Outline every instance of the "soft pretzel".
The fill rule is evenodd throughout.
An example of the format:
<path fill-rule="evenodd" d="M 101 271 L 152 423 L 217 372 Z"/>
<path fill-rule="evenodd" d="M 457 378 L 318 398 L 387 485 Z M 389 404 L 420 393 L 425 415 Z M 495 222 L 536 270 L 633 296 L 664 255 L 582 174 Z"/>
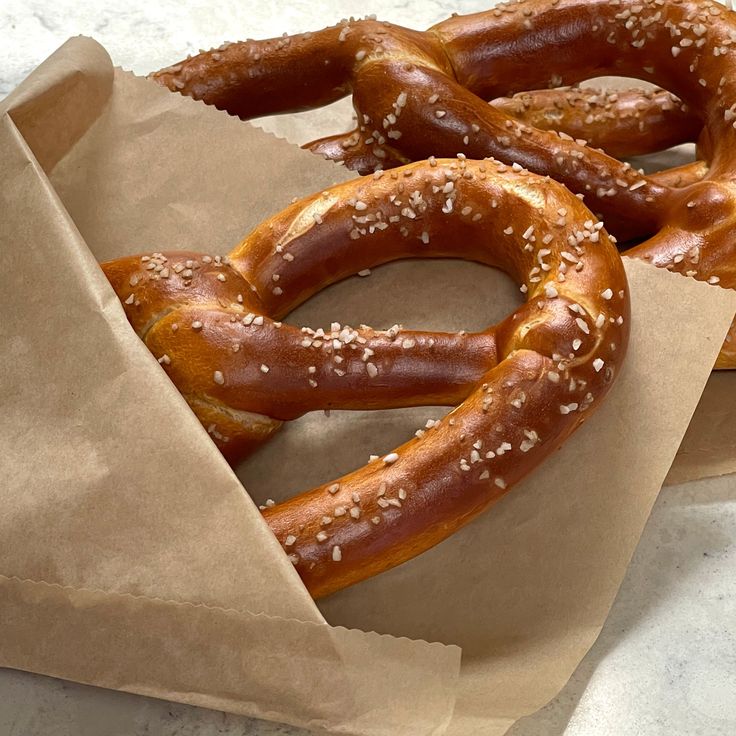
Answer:
<path fill-rule="evenodd" d="M 433 155 L 491 156 L 548 175 L 583 195 L 594 212 L 600 213 L 620 240 L 651 238 L 630 251 L 630 255 L 713 284 L 736 288 L 734 216 L 736 166 L 733 160 L 736 114 L 736 15 L 712 0 L 519 0 L 473 15 L 452 17 L 423 33 L 374 20 L 346 21 L 322 31 L 271 40 L 230 44 L 187 60 L 154 75 L 158 82 L 245 118 L 318 106 L 352 93 L 359 124 L 354 162 L 348 140 L 318 142 L 313 148 L 327 154 L 344 150 L 346 162 L 362 167 L 369 154 L 391 165 Z M 703 178 L 703 166 L 698 164 L 672 176 L 648 176 L 577 139 L 529 125 L 504 111 L 504 104 L 490 106 L 486 101 L 530 90 L 571 85 L 599 75 L 629 76 L 660 85 L 678 95 L 703 128 L 699 143 L 711 166 Z M 716 367 L 736 367 L 736 323 L 729 333 Z"/>
<path fill-rule="evenodd" d="M 607 233 L 580 201 L 559 184 L 497 162 L 458 160 L 427 161 L 341 184 L 297 202 L 258 227 L 225 258 L 189 253 L 161 253 L 123 258 L 103 265 L 131 323 L 221 448 L 233 460 L 274 431 L 281 422 L 318 408 L 365 409 L 420 405 L 458 405 L 446 417 L 418 430 L 415 438 L 353 472 L 264 511 L 264 516 L 314 597 L 323 596 L 406 561 L 441 541 L 493 503 L 557 448 L 601 402 L 618 373 L 628 343 L 629 301 L 623 265 Z M 327 285 L 378 264 L 411 257 L 459 257 L 501 268 L 519 282 L 528 300 L 504 321 L 479 333 L 446 333 L 333 325 L 316 331 L 280 321 L 289 311 Z"/>

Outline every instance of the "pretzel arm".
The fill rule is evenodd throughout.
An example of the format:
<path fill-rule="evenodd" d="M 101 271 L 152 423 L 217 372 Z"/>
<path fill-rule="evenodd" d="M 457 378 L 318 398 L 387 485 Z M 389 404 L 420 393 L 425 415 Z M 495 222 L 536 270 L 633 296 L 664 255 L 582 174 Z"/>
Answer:
<path fill-rule="evenodd" d="M 587 140 L 589 146 L 602 149 L 611 156 L 622 158 L 656 152 L 679 144 L 696 141 L 702 129 L 702 122 L 676 97 L 667 91 L 659 89 L 650 91 L 641 89 L 608 90 L 576 88 L 544 90 L 520 93 L 510 98 L 499 98 L 489 103 L 495 108 L 523 123 L 540 129 L 562 132 L 574 138 Z"/>
<path fill-rule="evenodd" d="M 577 139 L 586 139 L 588 146 L 601 149 L 617 158 L 646 155 L 675 146 L 697 141 L 703 132 L 703 124 L 679 98 L 662 89 L 648 90 L 631 89 L 621 90 L 605 90 L 576 87 L 519 93 L 515 96 L 493 100 L 490 104 L 523 123 L 540 129 L 560 132 Z M 683 188 L 701 180 L 707 175 L 708 165 L 700 159 L 692 163 L 650 174 L 649 179 L 659 185 L 670 188 Z"/>
<path fill-rule="evenodd" d="M 421 32 L 373 20 L 366 19 L 358 21 L 345 21 L 319 31 L 265 40 L 228 43 L 151 74 L 150 78 L 169 89 L 205 102 L 244 119 L 316 108 L 335 101 L 352 93 L 356 69 L 376 58 L 430 58 L 448 68 L 446 60 L 437 40 Z"/>
<path fill-rule="evenodd" d="M 328 104 L 350 94 L 347 58 L 348 51 L 340 40 L 341 26 L 334 26 L 314 33 L 306 33 L 290 37 L 222 44 L 219 48 L 204 52 L 151 74 L 150 78 L 173 91 L 198 99 L 245 120 L 267 115 L 299 111 Z"/>
<path fill-rule="evenodd" d="M 648 154 L 695 140 L 702 130 L 702 123 L 688 111 L 684 104 L 668 92 L 661 90 L 653 92 L 642 90 L 605 91 L 586 88 L 577 88 L 520 93 L 511 98 L 500 98 L 489 103 L 516 120 L 543 130 L 557 131 L 578 139 L 587 139 L 588 146 L 599 148 L 617 158 Z M 347 168 L 365 174 L 406 164 L 411 160 L 397 148 L 385 144 L 379 145 L 375 137 L 359 127 L 348 133 L 329 136 L 310 142 L 302 147 L 327 159 L 343 163 Z M 651 181 L 666 187 L 683 187 L 700 180 L 707 172 L 707 166 L 702 161 L 651 175 Z"/>
<path fill-rule="evenodd" d="M 570 401 L 564 381 L 551 386 L 545 376 L 556 369 L 553 360 L 523 349 L 506 361 L 504 369 L 491 370 L 485 377 L 490 385 L 499 385 L 489 406 L 486 390 L 479 388 L 462 404 L 425 433 L 398 448 L 390 455 L 397 460 L 388 466 L 388 456 L 374 460 L 362 468 L 264 511 L 264 518 L 287 551 L 304 582 L 315 599 L 390 568 L 434 546 L 505 495 L 507 489 L 523 477 L 523 453 L 504 450 L 528 443 L 525 425 L 509 421 L 508 409 L 518 391 L 530 395 L 524 410 L 541 418 L 538 433 L 545 441 L 534 446 L 535 459 L 546 459 L 570 432 L 552 419 L 549 408 Z M 416 533 L 407 551 L 402 546 L 402 527 L 408 521 Z M 473 466 L 458 464 L 458 455 L 464 452 Z M 431 468 L 431 475 L 419 471 L 424 463 Z"/>
<path fill-rule="evenodd" d="M 291 420 L 311 411 L 330 409 L 382 409 L 427 405 L 457 405 L 472 391 L 481 375 L 497 362 L 494 330 L 475 334 L 409 331 L 395 327 L 387 331 L 336 325 L 326 330 L 301 329 L 258 315 L 225 312 L 220 308 L 191 307 L 166 314 L 147 334 L 144 342 L 155 356 L 166 355 L 166 372 L 185 395 L 211 397 L 214 403 L 242 412 L 268 416 L 280 421 Z M 218 372 L 192 371 L 193 366 L 207 359 Z"/>

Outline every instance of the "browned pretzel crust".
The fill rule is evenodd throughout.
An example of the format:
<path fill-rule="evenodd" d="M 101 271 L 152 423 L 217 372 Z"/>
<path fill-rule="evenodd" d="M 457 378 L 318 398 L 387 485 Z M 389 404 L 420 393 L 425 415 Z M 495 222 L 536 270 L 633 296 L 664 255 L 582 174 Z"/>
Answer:
<path fill-rule="evenodd" d="M 493 100 L 490 104 L 523 123 L 587 141 L 587 145 L 621 157 L 644 155 L 696 140 L 703 124 L 672 94 L 663 90 L 636 90 L 608 91 L 575 87 L 520 93 L 512 97 Z M 343 162 L 347 167 L 364 175 L 408 163 L 409 159 L 394 147 L 385 143 L 377 150 L 374 138 L 359 128 L 349 133 L 324 137 L 305 144 L 304 148 L 333 161 Z M 707 165 L 701 161 L 650 175 L 652 181 L 672 188 L 683 187 L 701 180 L 707 174 Z"/>
<path fill-rule="evenodd" d="M 646 90 L 642 89 L 606 90 L 583 87 L 521 92 L 509 98 L 500 98 L 490 102 L 493 106 L 523 123 L 540 129 L 561 132 L 577 139 L 586 139 L 588 146 L 602 149 L 610 155 L 620 158 L 643 155 L 697 140 L 704 124 L 678 98 L 663 89 Z"/>
<path fill-rule="evenodd" d="M 697 140 L 702 129 L 702 123 L 677 97 L 663 90 L 606 90 L 574 87 L 527 92 L 494 100 L 490 104 L 523 123 L 587 141 L 588 146 L 601 149 L 610 155 L 621 157 L 641 156 Z M 346 167 L 364 174 L 395 167 L 410 161 L 396 149 L 384 143 L 380 150 L 380 158 L 375 152 L 375 140 L 359 128 L 349 133 L 329 136 L 307 143 L 302 147 L 330 160 L 343 162 Z M 708 166 L 701 160 L 687 165 L 654 173 L 650 177 L 655 183 L 674 188 L 687 186 L 701 180 L 707 173 Z"/>
<path fill-rule="evenodd" d="M 736 288 L 736 235 L 734 231 L 736 123 L 736 15 L 712 0 L 519 0 L 473 15 L 452 17 L 422 33 L 374 20 L 346 21 L 322 31 L 266 41 L 235 43 L 200 55 L 153 75 L 161 83 L 245 118 L 318 106 L 352 93 L 361 137 L 355 150 L 344 141 L 322 141 L 312 147 L 362 169 L 371 165 L 370 156 L 391 165 L 432 155 L 453 156 L 460 152 L 471 158 L 494 157 L 552 177 L 583 196 L 594 212 L 600 213 L 620 240 L 651 237 L 629 254 L 725 288 Z M 573 85 L 600 75 L 629 76 L 659 85 L 677 94 L 703 128 L 700 144 L 710 167 L 702 181 L 700 165 L 670 176 L 646 176 L 581 140 L 530 125 L 487 101 L 532 90 Z M 716 367 L 736 367 L 736 326 L 731 330 Z"/>
<path fill-rule="evenodd" d="M 264 511 L 265 517 L 313 596 L 323 596 L 399 564 L 432 547 L 488 507 L 553 452 L 600 403 L 618 373 L 628 343 L 629 301 L 623 264 L 608 235 L 579 199 L 559 184 L 497 162 L 460 160 L 427 161 L 341 184 L 297 202 L 258 227 L 224 259 L 190 252 L 127 257 L 103 265 L 131 323 L 221 448 L 232 459 L 238 458 L 288 420 L 315 409 L 365 409 L 438 404 L 457 406 L 445 418 L 421 428 L 409 442 L 358 470 Z M 504 321 L 479 333 L 446 333 L 334 325 L 313 331 L 281 321 L 288 312 L 327 285 L 378 264 L 411 257 L 459 257 L 501 268 L 519 282 L 528 300 Z"/>

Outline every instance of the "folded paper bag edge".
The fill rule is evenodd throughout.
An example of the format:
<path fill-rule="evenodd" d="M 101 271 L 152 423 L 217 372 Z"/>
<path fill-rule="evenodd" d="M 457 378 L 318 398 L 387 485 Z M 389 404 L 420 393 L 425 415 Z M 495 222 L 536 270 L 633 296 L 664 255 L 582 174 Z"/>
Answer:
<path fill-rule="evenodd" d="M 426 677 L 437 698 L 444 698 L 433 714 L 407 732 L 416 736 L 443 735 L 454 709 L 461 656 L 460 647 L 325 624 L 187 602 L 79 588 L 0 574 L 0 588 L 7 594 L 0 597 L 0 610 L 9 630 L 17 633 L 0 652 L 0 665 L 99 686 L 236 713 L 347 736 L 389 733 L 410 714 L 400 710 L 382 724 L 369 698 L 363 703 L 355 693 L 374 686 L 373 696 L 389 697 L 390 693 L 383 691 L 381 671 L 394 669 L 392 680 L 400 674 L 418 684 Z M 97 646 L 96 636 L 104 632 L 108 607 L 127 624 L 119 635 L 137 643 L 148 631 L 148 647 L 162 648 L 151 656 L 158 660 L 168 657 L 172 644 L 165 636 L 171 626 L 175 650 L 183 637 L 195 651 L 211 652 L 214 668 L 223 652 L 207 644 L 215 631 L 223 631 L 236 665 L 251 667 L 251 654 L 257 667 L 266 662 L 270 672 L 262 678 L 248 677 L 252 688 L 262 687 L 264 691 L 245 698 L 227 681 L 214 682 L 215 695 L 188 686 L 185 679 L 161 687 L 155 667 L 120 670 L 117 660 L 105 663 L 106 647 Z M 287 667 L 294 653 L 290 647 L 298 642 L 330 644 L 348 678 L 343 687 L 333 686 L 333 678 L 326 676 L 322 703 L 308 702 L 313 711 L 305 711 L 296 686 L 292 682 L 293 698 L 284 683 L 293 681 L 287 676 L 275 680 L 273 659 Z M 50 634 L 48 641 L 35 637 L 36 647 L 23 649 L 19 644 L 25 626 L 37 627 L 38 621 L 29 624 L 27 616 L 17 616 L 13 601 L 33 604 L 33 612 L 41 619 L 62 607 L 73 610 L 64 619 L 65 637 L 57 636 L 52 623 L 40 630 Z M 47 663 L 49 651 L 65 651 L 65 668 L 33 665 L 39 650 Z M 238 644 L 251 642 L 266 627 L 271 633 L 266 647 L 237 654 Z M 366 674 L 362 669 L 361 652 L 378 648 L 382 654 Z M 71 664 L 67 639 L 75 640 L 80 652 Z M 311 653 L 315 667 L 330 667 L 329 656 L 323 663 Z M 271 645 L 275 639 L 282 643 L 285 637 L 287 645 L 275 652 Z M 284 700 L 290 703 L 295 715 L 277 706 Z M 345 721 L 336 723 L 333 711 L 345 712 Z M 187 648 L 173 655 L 186 659 L 191 649 Z"/>
<path fill-rule="evenodd" d="M 340 625 L 332 625 L 327 622 L 309 621 L 266 613 L 215 605 L 207 603 L 172 599 L 156 596 L 117 591 L 109 591 L 99 588 L 91 588 L 80 586 L 62 585 L 58 583 L 21 577 L 0 572 L 0 582 L 13 582 L 22 585 L 43 586 L 67 592 L 76 592 L 84 594 L 107 596 L 114 598 L 127 598 L 185 607 L 200 608 L 233 615 L 293 622 L 297 624 L 312 627 L 327 627 L 334 630 L 340 630 L 357 634 L 414 644 L 421 644 L 430 647 L 454 650 L 459 654 L 463 650 L 459 645 L 374 631 L 367 631 Z"/>
<path fill-rule="evenodd" d="M 41 166 L 47 173 L 66 155 L 99 117 L 113 92 L 113 66 L 109 54 L 101 44 L 92 38 L 80 35 L 68 39 L 26 77 L 0 104 L 0 115 L 10 115 Z M 50 124 L 58 133 L 52 138 L 45 133 Z"/>
<path fill-rule="evenodd" d="M 45 172 L 10 116 L 0 116 L 0 141 L 6 131 L 8 141 L 12 141 L 13 149 L 30 168 L 44 198 L 45 206 L 54 211 L 56 219 L 64 228 L 65 240 L 74 242 L 68 244 L 75 254 L 73 262 L 80 272 L 80 279 L 85 285 L 85 292 L 90 301 L 87 305 L 106 322 L 113 333 L 122 327 L 130 350 L 129 361 L 137 355 L 154 371 L 160 371 L 155 358 L 135 334 L 125 316 L 121 303 L 99 267 L 98 263 Z M 274 560 L 284 574 L 294 581 L 295 591 L 305 606 L 301 610 L 323 620 L 311 598 L 306 592 L 291 563 L 283 557 L 281 549 L 260 514 L 255 512 L 261 531 L 273 549 Z M 202 442 L 212 443 L 205 430 L 194 416 L 181 395 L 166 378 L 161 385 L 162 390 L 168 391 L 172 404 L 178 406 L 195 432 L 199 432 Z M 212 456 L 250 504 L 255 508 L 255 504 L 222 456 L 212 444 Z M 13 152 L 8 145 L 7 159 L 11 158 Z M 16 191 L 21 194 L 27 190 L 21 188 Z M 17 247 L 26 247 L 18 242 Z"/>

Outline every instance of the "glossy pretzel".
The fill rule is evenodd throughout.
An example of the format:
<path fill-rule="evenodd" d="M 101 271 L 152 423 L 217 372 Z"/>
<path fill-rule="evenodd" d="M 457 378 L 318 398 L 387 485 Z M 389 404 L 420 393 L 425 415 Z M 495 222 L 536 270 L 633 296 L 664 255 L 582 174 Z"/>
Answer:
<path fill-rule="evenodd" d="M 577 86 L 572 88 L 552 89 L 518 93 L 514 96 L 490 101 L 493 106 L 521 122 L 539 129 L 562 132 L 576 139 L 585 139 L 588 146 L 602 149 L 610 155 L 620 158 L 643 155 L 697 140 L 702 130 L 702 122 L 683 102 L 669 92 L 661 89 L 601 89 Z"/>
<path fill-rule="evenodd" d="M 368 155 L 390 164 L 435 155 L 491 156 L 550 176 L 586 197 L 586 202 L 622 240 L 650 237 L 628 254 L 726 288 L 736 288 L 735 178 L 736 108 L 736 15 L 712 0 L 520 0 L 474 15 L 452 17 L 423 33 L 373 20 L 351 21 L 314 33 L 271 40 L 228 44 L 153 75 L 161 83 L 245 118 L 315 107 L 352 92 L 360 128 L 352 137 L 338 141 L 347 163 L 360 168 L 373 164 Z M 689 121 L 688 135 L 701 126 L 700 148 L 710 164 L 707 174 L 700 164 L 670 176 L 644 176 L 627 164 L 566 135 L 540 129 L 517 119 L 521 112 L 507 113 L 509 102 L 489 105 L 486 101 L 531 90 L 574 84 L 599 75 L 631 76 L 660 85 L 678 95 L 701 125 Z M 716 367 L 736 367 L 736 329 L 733 325 Z M 604 134 L 593 119 L 591 129 L 611 141 L 630 125 L 617 115 Z M 312 149 L 336 155 L 338 138 L 316 143 Z M 640 140 L 650 135 L 646 119 Z"/>
<path fill-rule="evenodd" d="M 288 420 L 315 409 L 371 409 L 419 405 L 458 405 L 444 418 L 416 432 L 416 436 L 396 450 L 347 475 L 264 511 L 265 517 L 313 596 L 322 596 L 404 562 L 441 541 L 493 503 L 552 452 L 597 408 L 618 372 L 628 343 L 629 301 L 623 265 L 606 232 L 577 197 L 555 182 L 491 161 L 476 162 L 459 159 L 423 162 L 342 184 L 299 201 L 255 229 L 226 259 L 187 252 L 128 257 L 102 264 L 132 324 L 223 451 L 235 460 Z M 459 257 L 501 268 L 519 282 L 528 301 L 501 323 L 479 333 L 418 332 L 395 327 L 383 330 L 334 324 L 324 329 L 297 328 L 281 321 L 288 312 L 327 285 L 378 264 L 411 257 Z"/>

